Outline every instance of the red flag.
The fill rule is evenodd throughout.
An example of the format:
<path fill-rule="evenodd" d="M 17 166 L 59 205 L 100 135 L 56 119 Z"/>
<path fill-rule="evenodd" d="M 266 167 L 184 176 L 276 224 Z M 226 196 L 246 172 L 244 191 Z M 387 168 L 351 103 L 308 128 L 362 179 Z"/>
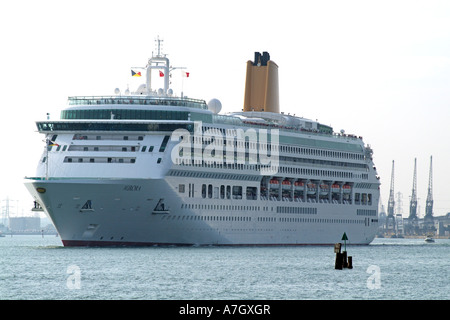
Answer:
<path fill-rule="evenodd" d="M 161 71 L 159 71 L 159 73 L 160 77 L 164 77 L 164 73 Z"/>
<path fill-rule="evenodd" d="M 190 73 L 188 72 L 183 72 L 183 76 L 185 77 L 189 77 Z"/>

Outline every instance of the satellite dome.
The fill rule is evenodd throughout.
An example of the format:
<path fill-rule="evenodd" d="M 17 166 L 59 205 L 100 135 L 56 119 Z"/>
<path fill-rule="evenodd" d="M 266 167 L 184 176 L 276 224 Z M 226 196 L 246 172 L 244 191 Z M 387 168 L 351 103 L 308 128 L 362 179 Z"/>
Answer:
<path fill-rule="evenodd" d="M 114 91 L 116 95 L 120 94 L 120 89 L 119 88 L 115 88 L 115 90 Z"/>
<path fill-rule="evenodd" d="M 146 84 L 142 84 L 137 88 L 136 92 L 137 94 L 141 94 L 141 95 L 146 93 Z"/>
<path fill-rule="evenodd" d="M 221 102 L 217 99 L 211 99 L 208 103 L 208 109 L 212 112 L 216 114 L 218 114 L 221 110 L 222 106 Z"/>

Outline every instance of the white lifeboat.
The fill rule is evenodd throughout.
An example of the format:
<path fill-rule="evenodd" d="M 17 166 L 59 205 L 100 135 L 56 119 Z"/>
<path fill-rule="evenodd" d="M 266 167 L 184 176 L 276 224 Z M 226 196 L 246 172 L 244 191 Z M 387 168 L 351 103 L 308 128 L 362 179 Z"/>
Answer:
<path fill-rule="evenodd" d="M 320 193 L 321 195 L 325 195 L 328 194 L 329 188 L 329 186 L 325 184 L 321 184 L 320 187 Z"/>
<path fill-rule="evenodd" d="M 307 193 L 311 195 L 316 193 L 316 185 L 314 183 L 310 183 L 308 184 L 307 185 Z"/>
<path fill-rule="evenodd" d="M 298 181 L 294 183 L 294 186 L 296 190 L 304 190 L 304 183 L 302 182 L 298 182 Z"/>
<path fill-rule="evenodd" d="M 287 180 L 283 180 L 285 181 L 282 181 L 282 189 L 289 189 L 290 191 L 291 187 L 291 182 Z"/>

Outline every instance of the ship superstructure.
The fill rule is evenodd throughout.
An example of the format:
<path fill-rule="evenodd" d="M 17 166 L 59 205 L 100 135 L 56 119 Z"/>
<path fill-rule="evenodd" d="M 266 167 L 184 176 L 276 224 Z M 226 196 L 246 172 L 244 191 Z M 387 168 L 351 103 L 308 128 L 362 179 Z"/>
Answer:
<path fill-rule="evenodd" d="M 38 131 L 46 136 L 47 144 L 38 164 L 36 176 L 27 178 L 26 186 L 36 200 L 53 221 L 65 246 L 96 245 L 279 245 L 332 244 L 339 241 L 345 231 L 352 244 L 368 244 L 374 239 L 378 225 L 377 213 L 380 183 L 372 159 L 372 149 L 357 136 L 333 132 L 332 128 L 315 121 L 278 112 L 278 66 L 272 62 L 268 53 L 255 53 L 255 60 L 247 63 L 246 94 L 243 111 L 220 115 L 221 105 L 215 98 L 209 102 L 175 95 L 169 86 L 171 68 L 167 57 L 159 51 L 147 63 L 145 82 L 135 92 L 108 96 L 69 97 L 67 106 L 61 113 L 61 119 L 37 121 Z M 157 90 L 152 89 L 152 73 L 156 68 L 164 77 L 164 88 Z"/>

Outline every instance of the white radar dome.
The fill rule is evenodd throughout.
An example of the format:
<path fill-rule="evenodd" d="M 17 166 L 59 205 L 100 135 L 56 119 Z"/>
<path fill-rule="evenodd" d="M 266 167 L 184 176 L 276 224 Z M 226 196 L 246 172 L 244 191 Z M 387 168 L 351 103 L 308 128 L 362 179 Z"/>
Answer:
<path fill-rule="evenodd" d="M 222 106 L 221 102 L 217 99 L 211 99 L 208 103 L 208 109 L 212 112 L 216 114 L 217 114 L 221 111 L 222 107 Z"/>
<path fill-rule="evenodd" d="M 119 88 L 115 88 L 115 90 L 114 91 L 116 95 L 120 94 L 120 89 Z"/>
<path fill-rule="evenodd" d="M 137 88 L 136 92 L 137 94 L 141 94 L 141 95 L 146 93 L 146 84 L 142 84 Z"/>

